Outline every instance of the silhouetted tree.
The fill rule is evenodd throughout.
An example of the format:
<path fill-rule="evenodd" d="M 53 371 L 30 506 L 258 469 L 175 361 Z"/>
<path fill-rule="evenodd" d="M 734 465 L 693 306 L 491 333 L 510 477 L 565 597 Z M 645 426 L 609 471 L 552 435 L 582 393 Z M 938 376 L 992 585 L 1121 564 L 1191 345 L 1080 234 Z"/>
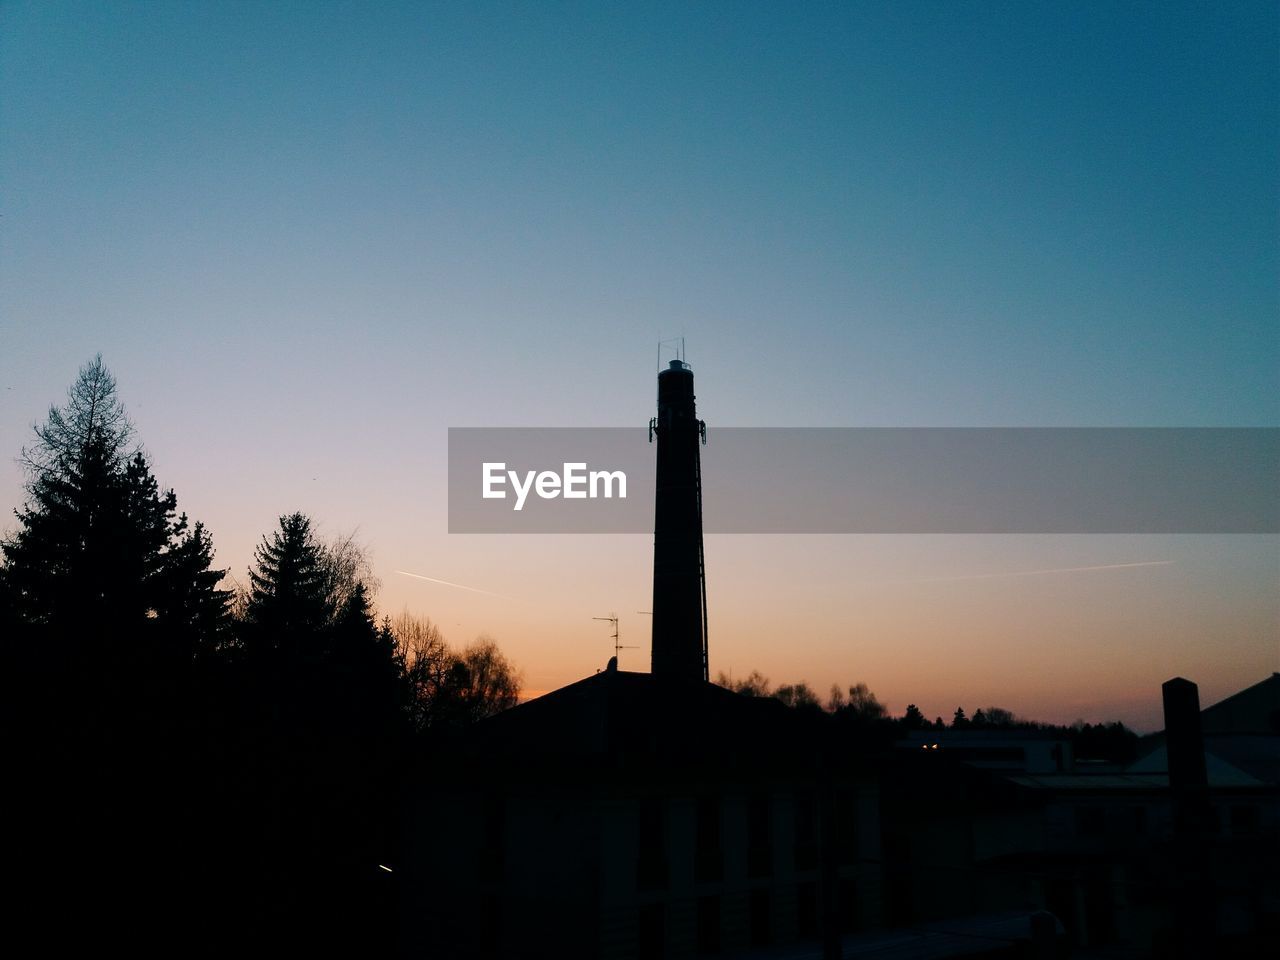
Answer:
<path fill-rule="evenodd" d="M 187 516 L 182 514 L 174 528 L 177 537 L 165 554 L 160 576 L 164 584 L 157 612 L 159 622 L 175 640 L 183 643 L 189 652 L 200 658 L 217 654 L 230 639 L 232 624 L 232 592 L 218 588 L 226 571 L 213 569 L 213 543 L 201 522 L 189 528 Z"/>
<path fill-rule="evenodd" d="M 980 707 L 975 713 L 971 721 L 971 725 L 974 727 L 985 727 L 987 724 L 987 718 L 983 710 Z"/>
<path fill-rule="evenodd" d="M 402 671 L 394 637 L 388 627 L 379 627 L 375 623 L 367 588 L 363 582 L 357 582 L 337 612 L 332 627 L 331 657 L 339 673 L 345 675 L 345 682 L 349 689 L 356 691 L 363 701 L 362 707 L 374 714 L 384 714 L 399 707 L 401 698 L 398 686 Z"/>
<path fill-rule="evenodd" d="M 340 539 L 332 550 L 320 541 L 305 514 L 281 516 L 278 527 L 258 545 L 244 602 L 242 680 L 250 708 L 242 738 L 255 746 L 250 773 L 238 775 L 254 785 L 254 792 L 240 799 L 243 819 L 251 833 L 250 854 L 270 864 L 269 871 L 254 877 L 255 898 L 280 896 L 278 935 L 332 929 L 334 917 L 343 916 L 342 937 L 368 937 L 374 932 L 360 925 L 390 909 L 388 903 L 366 900 L 368 875 L 394 845 L 395 810 L 406 687 L 393 631 L 375 621 L 367 576 L 368 560 L 351 538 Z M 312 948 L 333 946 L 314 942 Z"/>
<path fill-rule="evenodd" d="M 803 681 L 793 684 L 780 686 L 772 695 L 790 708 L 819 708 L 820 702 L 817 695 L 805 682 Z"/>
<path fill-rule="evenodd" d="M 962 707 L 957 707 L 952 719 L 951 727 L 957 729 L 969 727 L 969 721 Z"/>
<path fill-rule="evenodd" d="M 159 558 L 140 558 L 130 549 L 140 537 L 131 530 L 129 521 L 148 493 L 144 462 L 132 463 L 132 427 L 116 394 L 115 382 L 98 358 L 85 366 L 69 390 L 66 406 L 50 408 L 46 423 L 35 428 L 36 444 L 23 450 L 22 460 L 27 470 L 27 503 L 15 512 L 20 526 L 3 544 L 8 592 L 22 620 L 63 629 L 72 643 L 85 639 L 87 623 L 140 625 L 146 613 L 145 578 Z M 145 489 L 129 489 L 140 481 Z"/>
<path fill-rule="evenodd" d="M 745 678 L 734 681 L 724 672 L 720 672 L 717 676 L 716 684 L 746 696 L 766 697 L 771 695 L 771 685 L 769 679 L 759 672 L 754 670 Z"/>
<path fill-rule="evenodd" d="M 372 563 L 367 550 L 358 543 L 353 533 L 341 535 L 322 545 L 320 552 L 320 564 L 325 580 L 329 605 L 332 611 L 341 611 L 357 588 L 362 588 L 367 594 L 377 590 L 378 584 L 373 572 Z"/>
<path fill-rule="evenodd" d="M 984 709 L 986 725 L 990 727 L 1010 727 L 1017 726 L 1020 722 L 1012 711 L 1000 707 L 990 706 Z"/>
<path fill-rule="evenodd" d="M 914 704 L 908 704 L 903 719 L 903 726 L 908 730 L 916 730 L 923 729 L 928 726 L 928 722 L 918 707 Z"/>
<path fill-rule="evenodd" d="M 280 517 L 279 529 L 264 537 L 255 552 L 255 566 L 249 570 L 249 590 L 245 608 L 245 622 L 250 644 L 256 652 L 268 650 L 297 655 L 329 624 L 335 612 L 331 602 L 333 584 L 321 544 L 314 536 L 310 520 L 300 513 Z"/>
<path fill-rule="evenodd" d="M 390 631 L 395 640 L 409 689 L 408 709 L 415 728 L 422 730 L 450 728 L 483 719 L 516 705 L 519 701 L 520 679 L 514 668 L 490 638 L 482 637 L 459 654 L 449 648 L 436 625 L 426 618 L 414 617 L 406 611 L 390 623 Z"/>
<path fill-rule="evenodd" d="M 448 648 L 438 627 L 427 618 L 414 617 L 406 610 L 389 623 L 389 629 L 394 639 L 408 688 L 407 708 L 412 726 L 420 732 L 431 728 L 438 719 L 446 692 L 449 673 L 454 657 Z"/>
<path fill-rule="evenodd" d="M 199 698 L 191 655 L 226 626 L 226 595 L 216 587 L 222 572 L 211 569 L 212 545 L 202 526 L 189 531 L 187 517 L 176 517 L 176 494 L 160 489 L 100 356 L 80 369 L 63 406 L 51 408 L 32 445 L 22 451 L 27 499 L 17 512 L 18 528 L 1 543 L 0 592 L 6 603 L 5 619 L 20 633 L 25 650 L 19 657 L 6 645 L 6 669 L 21 663 L 15 682 L 23 696 L 22 722 L 31 755 L 53 767 L 14 775 L 41 792 L 24 821 L 43 846 L 39 860 L 59 871 L 53 883 L 28 874 L 30 885 L 61 889 L 92 913 L 85 926 L 103 930 L 128 914 L 123 891 L 172 921 L 194 876 L 182 851 L 193 834 L 178 827 L 191 796 L 188 778 L 196 767 L 193 729 Z M 37 827 L 37 815 L 53 821 L 49 828 Z M 154 869 L 163 860 L 176 861 L 164 872 Z"/>
<path fill-rule="evenodd" d="M 464 706 L 466 719 L 473 721 L 483 719 L 514 706 L 519 702 L 520 680 L 514 668 L 491 638 L 482 636 L 462 651 L 451 670 L 451 680 L 460 688 L 460 698 Z"/>
<path fill-rule="evenodd" d="M 844 690 L 837 684 L 832 684 L 829 690 L 828 696 L 824 706 L 828 713 L 835 713 L 846 706 L 847 702 Z"/>
<path fill-rule="evenodd" d="M 134 429 L 118 396 L 115 379 L 106 368 L 100 354 L 81 368 L 77 378 L 69 388 L 65 407 L 50 407 L 46 423 L 35 426 L 36 443 L 22 449 L 21 461 L 32 475 L 70 475 L 84 472 L 92 457 L 108 472 L 121 468 L 139 449 L 133 442 Z"/>
<path fill-rule="evenodd" d="M 878 699 L 865 682 L 860 682 L 849 687 L 846 710 L 866 720 L 879 720 L 887 716 L 887 709 Z"/>
<path fill-rule="evenodd" d="M 69 656 L 90 674 L 113 670 L 135 674 L 156 668 L 159 659 L 188 657 L 198 643 L 210 642 L 226 625 L 226 594 L 216 588 L 223 572 L 211 569 L 212 543 L 202 527 L 190 532 L 186 516 L 176 517 L 176 495 L 160 489 L 146 458 L 133 441 L 133 429 L 116 392 L 116 383 L 99 356 L 82 368 L 63 407 L 50 409 L 46 423 L 35 428 L 36 442 L 23 450 L 28 501 L 16 514 L 20 527 L 1 544 L 5 561 L 0 573 L 13 615 L 27 623 L 52 629 Z"/>
<path fill-rule="evenodd" d="M 1072 728 L 1063 731 L 1073 745 L 1073 753 L 1077 759 L 1099 760 L 1114 763 L 1128 763 L 1136 759 L 1138 736 L 1118 722 L 1090 724 L 1077 721 Z"/>

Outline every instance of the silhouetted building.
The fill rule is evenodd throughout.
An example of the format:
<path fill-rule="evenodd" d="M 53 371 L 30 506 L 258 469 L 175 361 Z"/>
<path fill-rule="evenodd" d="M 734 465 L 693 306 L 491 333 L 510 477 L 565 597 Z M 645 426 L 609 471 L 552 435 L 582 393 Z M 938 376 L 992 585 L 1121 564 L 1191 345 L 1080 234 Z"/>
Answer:
<path fill-rule="evenodd" d="M 740 694 L 709 683 L 699 453 L 705 430 L 696 416 L 692 371 L 679 359 L 658 375 L 652 673 L 622 672 L 616 665 L 483 722 L 424 756 L 406 824 L 405 859 L 397 874 L 405 897 L 402 941 L 409 956 L 643 958 L 736 955 L 834 958 L 861 952 L 885 957 L 1058 956 L 1065 947 L 1120 947 L 1137 956 L 1254 955 L 1275 939 L 1280 926 L 1280 889 L 1274 868 L 1280 850 L 1280 674 L 1201 713 L 1195 685 L 1177 678 L 1164 687 L 1168 733 L 1150 738 L 1136 763 L 1085 763 L 1072 755 L 1070 738 L 1038 731 L 983 727 L 913 731 L 893 749 L 883 726 Z"/>
<path fill-rule="evenodd" d="M 1194 684 L 1179 679 L 1166 686 L 1167 731 L 1147 738 L 1145 754 L 1129 765 L 1073 761 L 1068 741 L 1032 731 L 1004 730 L 920 731 L 901 743 L 899 761 L 882 775 L 886 907 L 890 924 L 900 926 L 1003 909 L 1048 910 L 1061 920 L 1075 947 L 1122 947 L 1134 956 L 1250 956 L 1280 933 L 1280 884 L 1274 867 L 1280 860 L 1280 722 L 1280 674 L 1199 713 Z"/>
<path fill-rule="evenodd" d="M 705 427 L 696 417 L 692 369 L 677 359 L 658 375 L 658 416 L 650 423 L 657 445 L 651 674 L 621 672 L 612 659 L 607 669 L 481 723 L 421 765 L 422 782 L 413 794 L 402 877 L 411 924 L 401 937 L 410 955 L 644 958 L 735 953 L 803 940 L 819 945 L 880 921 L 878 796 L 874 772 L 857 751 L 833 747 L 826 716 L 797 712 L 770 698 L 751 698 L 708 683 L 700 457 Z"/>
<path fill-rule="evenodd" d="M 703 681 L 708 679 L 704 557 L 702 523 L 700 444 L 705 440 L 705 424 L 696 417 L 693 373 L 689 365 L 678 359 L 658 374 L 658 416 L 651 421 L 651 436 L 657 436 L 657 450 L 652 621 L 652 673 L 662 676 Z"/>
<path fill-rule="evenodd" d="M 827 927 L 835 937 L 880 924 L 880 891 L 878 797 L 874 773 L 854 755 L 832 756 L 822 735 L 824 717 L 801 714 L 770 698 L 750 698 L 707 683 L 691 683 L 658 675 L 607 670 L 501 714 L 476 728 L 443 765 L 433 768 L 425 805 L 415 810 L 413 901 L 408 906 L 424 955 L 634 958 L 731 954 L 808 939 L 817 948 Z"/>

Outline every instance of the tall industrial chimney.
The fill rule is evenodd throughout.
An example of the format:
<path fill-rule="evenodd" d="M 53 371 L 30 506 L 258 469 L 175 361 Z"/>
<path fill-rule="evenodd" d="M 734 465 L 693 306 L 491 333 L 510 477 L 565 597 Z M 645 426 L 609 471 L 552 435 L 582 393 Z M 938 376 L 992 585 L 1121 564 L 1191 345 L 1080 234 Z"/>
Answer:
<path fill-rule="evenodd" d="M 705 441 L 705 424 L 697 420 L 692 369 L 678 358 L 658 374 L 658 415 L 650 423 L 650 439 L 657 438 L 657 451 L 651 671 L 656 675 L 695 681 L 708 679 L 704 557 L 703 553 L 700 464 L 700 443 Z"/>

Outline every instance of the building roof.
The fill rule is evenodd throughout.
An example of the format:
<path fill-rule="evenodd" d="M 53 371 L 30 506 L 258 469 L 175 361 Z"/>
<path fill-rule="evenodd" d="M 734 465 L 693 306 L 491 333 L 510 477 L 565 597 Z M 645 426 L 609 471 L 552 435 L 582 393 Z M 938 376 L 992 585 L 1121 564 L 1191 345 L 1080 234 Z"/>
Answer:
<path fill-rule="evenodd" d="M 761 763 L 802 762 L 816 758 L 821 745 L 821 734 L 813 719 L 773 699 L 745 696 L 707 682 L 692 682 L 611 668 L 526 702 L 477 725 L 465 738 L 464 748 L 486 754 L 502 754 L 527 763 L 615 764 L 618 760 L 660 760 L 663 767 L 715 764 L 746 767 Z"/>
<path fill-rule="evenodd" d="M 1201 711 L 1202 726 L 1205 733 L 1260 734 L 1280 735 L 1280 673 L 1274 673 L 1269 677 L 1224 699 Z"/>
<path fill-rule="evenodd" d="M 1206 769 L 1210 787 L 1280 785 L 1280 737 L 1251 735 L 1206 735 L 1204 739 Z M 1136 774 L 1161 774 L 1167 778 L 1168 766 L 1167 745 L 1162 741 L 1128 767 L 1126 772 Z"/>

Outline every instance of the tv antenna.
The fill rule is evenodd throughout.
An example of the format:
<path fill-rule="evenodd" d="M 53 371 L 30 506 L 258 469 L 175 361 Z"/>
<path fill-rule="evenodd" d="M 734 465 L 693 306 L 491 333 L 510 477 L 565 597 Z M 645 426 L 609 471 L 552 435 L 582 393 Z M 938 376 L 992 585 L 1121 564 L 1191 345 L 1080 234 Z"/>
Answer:
<path fill-rule="evenodd" d="M 610 622 L 613 626 L 613 633 L 611 638 L 614 642 L 615 658 L 617 658 L 621 649 L 637 649 L 637 647 L 624 645 L 620 644 L 619 618 L 616 613 L 612 613 L 606 617 L 594 617 L 591 619 L 601 621 Z"/>

